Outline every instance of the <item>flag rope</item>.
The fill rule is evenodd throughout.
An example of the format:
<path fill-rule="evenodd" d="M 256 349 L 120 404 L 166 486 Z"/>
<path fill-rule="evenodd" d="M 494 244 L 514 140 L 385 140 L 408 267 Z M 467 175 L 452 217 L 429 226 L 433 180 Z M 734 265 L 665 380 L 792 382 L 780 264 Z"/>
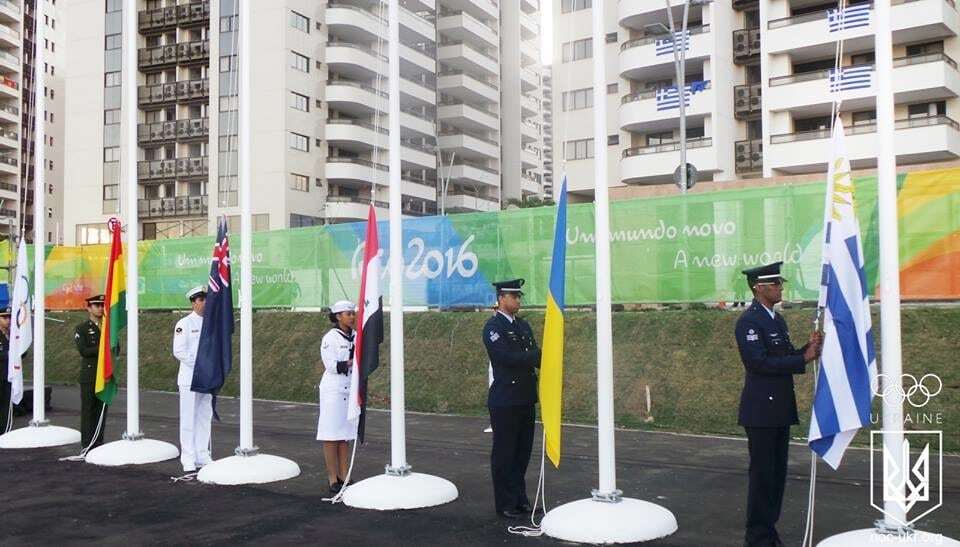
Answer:
<path fill-rule="evenodd" d="M 814 524 L 816 499 L 817 455 L 816 451 L 811 450 L 810 476 L 808 490 L 808 503 L 804 535 L 801 547 L 813 547 L 814 543 Z M 814 380 L 813 393 L 816 394 L 816 386 L 819 373 L 819 358 L 814 365 Z"/>
<path fill-rule="evenodd" d="M 343 494 L 349 486 L 354 465 L 358 442 L 358 440 L 354 439 L 350 462 L 346 476 L 344 479 L 343 485 L 337 493 L 332 498 L 322 498 L 321 501 L 328 502 L 332 504 L 342 503 Z"/>
<path fill-rule="evenodd" d="M 59 461 L 85 461 L 85 456 L 93 446 L 102 431 L 104 423 L 105 412 L 108 405 L 104 402 L 101 407 L 101 411 L 97 426 L 90 442 L 86 447 L 83 447 L 78 455 L 59 458 Z"/>
<path fill-rule="evenodd" d="M 541 528 L 542 520 L 538 523 L 536 519 L 538 505 L 541 497 L 543 498 L 544 515 L 546 511 L 545 478 L 545 428 L 542 434 L 542 440 L 540 470 L 534 504 L 532 508 L 531 517 L 531 526 L 512 526 L 508 527 L 507 531 L 512 534 L 528 537 L 539 537 L 543 535 L 542 526 Z"/>

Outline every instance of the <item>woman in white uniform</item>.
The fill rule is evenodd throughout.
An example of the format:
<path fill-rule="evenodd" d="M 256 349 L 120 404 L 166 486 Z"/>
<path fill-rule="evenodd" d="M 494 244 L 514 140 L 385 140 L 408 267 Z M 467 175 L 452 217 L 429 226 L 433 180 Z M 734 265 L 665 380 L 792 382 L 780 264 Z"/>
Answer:
<path fill-rule="evenodd" d="M 347 403 L 354 350 L 354 341 L 355 305 L 348 301 L 338 301 L 331 308 L 329 317 L 333 327 L 323 336 L 321 344 L 321 358 L 324 369 L 319 386 L 319 415 L 317 440 L 323 441 L 323 450 L 331 492 L 337 493 L 343 486 L 343 479 L 347 475 L 349 463 L 349 441 L 356 438 L 357 422 L 347 420 Z"/>

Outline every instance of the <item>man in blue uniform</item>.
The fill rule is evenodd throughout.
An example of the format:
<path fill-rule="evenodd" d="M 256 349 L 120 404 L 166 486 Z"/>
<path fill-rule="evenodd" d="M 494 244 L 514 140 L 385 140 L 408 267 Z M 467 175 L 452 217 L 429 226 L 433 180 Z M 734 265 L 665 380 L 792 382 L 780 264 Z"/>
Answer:
<path fill-rule="evenodd" d="M 790 426 L 799 423 L 792 375 L 805 373 L 807 363 L 819 357 L 822 339 L 818 332 L 811 333 L 809 342 L 798 350 L 793 346 L 785 320 L 773 308 L 782 298 L 782 285 L 786 280 L 779 274 L 782 261 L 743 271 L 754 296 L 753 302 L 737 321 L 735 335 L 741 359 L 745 368 L 745 380 L 740 402 L 738 423 L 746 430 L 750 460 L 745 541 L 745 546 L 783 546 L 775 527 L 780 515 L 786 477 Z"/>
<path fill-rule="evenodd" d="M 493 380 L 489 390 L 487 402 L 493 434 L 491 465 L 496 512 L 503 517 L 515 520 L 531 510 L 525 487 L 525 475 L 529 462 L 533 443 L 537 379 L 535 369 L 540 367 L 541 354 L 528 323 L 516 316 L 521 305 L 523 279 L 493 283 L 497 291 L 497 313 L 486 322 L 482 335 L 493 372 Z"/>

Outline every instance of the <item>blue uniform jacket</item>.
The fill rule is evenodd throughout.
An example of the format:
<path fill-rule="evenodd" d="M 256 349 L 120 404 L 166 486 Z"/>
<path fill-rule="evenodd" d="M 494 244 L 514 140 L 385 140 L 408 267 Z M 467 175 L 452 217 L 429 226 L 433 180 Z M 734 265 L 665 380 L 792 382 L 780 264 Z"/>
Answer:
<path fill-rule="evenodd" d="M 741 315 L 736 324 L 735 335 L 741 359 L 745 368 L 745 379 L 740 402 L 738 424 L 748 427 L 780 427 L 799 423 L 794 390 L 793 374 L 805 374 L 806 366 L 803 356 L 806 346 L 797 350 L 791 343 L 786 322 L 778 312 L 773 319 L 760 303 L 754 300 L 749 308 Z"/>
<path fill-rule="evenodd" d="M 535 369 L 540 367 L 541 352 L 537 345 L 529 324 L 516 316 L 512 323 L 502 313 L 497 313 L 486 322 L 482 335 L 493 371 L 493 382 L 489 389 L 487 405 L 493 407 L 523 405 L 534 405 L 537 400 L 537 378 Z"/>

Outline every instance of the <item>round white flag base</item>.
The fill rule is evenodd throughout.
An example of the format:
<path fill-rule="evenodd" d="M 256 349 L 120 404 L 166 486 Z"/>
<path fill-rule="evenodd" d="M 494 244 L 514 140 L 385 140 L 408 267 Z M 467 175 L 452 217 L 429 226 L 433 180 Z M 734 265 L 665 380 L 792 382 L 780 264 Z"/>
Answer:
<path fill-rule="evenodd" d="M 343 501 L 347 506 L 364 509 L 385 510 L 395 510 L 412 509 L 436 506 L 454 501 L 458 496 L 458 489 L 451 481 L 435 476 L 418 473 L 410 473 L 405 475 L 396 475 L 384 474 L 368 478 L 351 485 L 344 492 Z"/>
<path fill-rule="evenodd" d="M 135 440 L 125 439 L 105 444 L 93 449 L 86 454 L 85 461 L 92 464 L 106 466 L 139 465 L 160 462 L 176 458 L 180 455 L 177 447 L 169 443 L 152 439 L 140 438 Z"/>
<path fill-rule="evenodd" d="M 674 515 L 664 507 L 652 503 L 630 498 L 623 498 L 617 503 L 585 499 L 565 504 L 550 511 L 545 515 L 541 523 L 541 528 L 544 534 L 562 540 L 583 543 L 599 544 L 626 543 L 654 540 L 675 533 L 678 528 Z"/>
<path fill-rule="evenodd" d="M 900 535 L 883 533 L 873 528 L 847 532 L 829 537 L 818 543 L 818 547 L 856 547 L 883 546 L 928 546 L 933 545 L 951 547 L 960 547 L 960 542 L 940 534 L 920 531 L 915 531 L 911 534 Z"/>
<path fill-rule="evenodd" d="M 236 455 L 220 459 L 202 467 L 197 476 L 200 482 L 212 484 L 226 485 L 261 484 L 290 479 L 298 476 L 301 471 L 297 463 L 291 460 L 277 456 L 265 454 Z"/>
<path fill-rule="evenodd" d="M 0 436 L 0 448 L 9 449 L 52 447 L 80 443 L 81 435 L 79 431 L 69 428 L 50 425 L 30 425 L 30 426 L 14 430 Z"/>

